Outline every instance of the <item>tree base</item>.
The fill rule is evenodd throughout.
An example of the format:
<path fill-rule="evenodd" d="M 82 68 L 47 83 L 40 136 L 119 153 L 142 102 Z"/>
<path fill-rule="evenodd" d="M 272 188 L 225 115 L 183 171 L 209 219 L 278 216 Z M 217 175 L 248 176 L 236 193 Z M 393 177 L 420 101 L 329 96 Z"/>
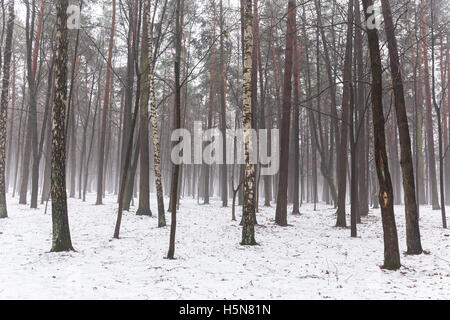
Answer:
<path fill-rule="evenodd" d="M 399 269 L 400 269 L 401 265 L 400 262 L 390 261 L 385 261 L 384 265 L 380 268 L 387 270 L 395 271 Z"/>
<path fill-rule="evenodd" d="M 165 220 L 163 221 L 158 221 L 158 228 L 166 227 L 166 221 Z"/>
<path fill-rule="evenodd" d="M 422 255 L 420 254 L 424 253 L 422 249 L 421 248 L 419 249 L 409 249 L 404 253 L 407 255 Z"/>
<path fill-rule="evenodd" d="M 59 245 L 53 246 L 50 252 L 55 253 L 62 252 L 66 252 L 75 251 L 72 245 L 68 245 L 60 244 Z"/>
<path fill-rule="evenodd" d="M 253 246 L 260 245 L 253 239 L 249 241 L 244 241 L 246 242 L 242 241 L 240 244 L 240 245 L 245 246 Z"/>
<path fill-rule="evenodd" d="M 152 216 L 152 213 L 150 209 L 143 209 L 139 208 L 136 213 L 136 215 L 141 216 Z"/>

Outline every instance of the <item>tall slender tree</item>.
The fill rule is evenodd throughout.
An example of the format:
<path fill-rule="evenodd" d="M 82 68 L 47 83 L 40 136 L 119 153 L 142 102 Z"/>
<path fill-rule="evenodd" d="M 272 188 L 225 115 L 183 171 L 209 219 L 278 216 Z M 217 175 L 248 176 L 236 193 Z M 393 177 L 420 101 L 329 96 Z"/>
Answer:
<path fill-rule="evenodd" d="M 384 268 L 392 270 L 396 270 L 400 268 L 400 257 L 398 243 L 398 239 L 393 204 L 393 191 L 391 178 L 389 170 L 388 160 L 386 148 L 385 125 L 385 118 L 383 113 L 382 96 L 382 65 L 379 45 L 378 32 L 375 28 L 367 27 L 367 31 L 372 79 L 372 90 L 371 94 L 372 106 L 374 149 L 374 154 L 380 190 L 378 198 L 381 208 L 384 239 Z M 373 0 L 362 0 L 366 21 L 372 18 L 369 7 L 373 6 Z"/>
<path fill-rule="evenodd" d="M 55 90 L 53 110 L 52 129 L 52 155 L 51 188 L 52 209 L 53 237 L 51 252 L 56 252 L 73 250 L 70 233 L 67 206 L 66 181 L 66 133 L 65 129 L 67 100 L 67 73 L 68 51 L 68 40 L 67 17 L 68 0 L 58 0 L 56 4 L 57 16 L 56 48 L 55 65 Z"/>
<path fill-rule="evenodd" d="M 225 60 L 224 25 L 224 17 L 223 2 L 224 1 L 220 0 L 219 7 L 219 15 L 220 23 L 219 21 L 220 37 L 220 108 L 221 112 L 220 121 L 220 126 L 222 134 L 222 143 L 223 163 L 220 167 L 221 169 L 220 174 L 221 184 L 221 188 L 222 206 L 227 208 L 228 204 L 227 169 L 226 158 L 226 128 L 227 130 L 226 122 L 227 118 L 226 107 L 226 79 Z"/>
<path fill-rule="evenodd" d="M 244 7 L 240 10 L 244 10 L 243 25 L 244 37 L 243 41 L 244 45 L 243 52 L 244 56 L 243 75 L 243 119 L 244 141 L 244 155 L 245 159 L 244 174 L 244 178 L 242 226 L 242 245 L 256 245 L 254 225 L 256 224 L 254 220 L 255 214 L 255 196 L 254 192 L 255 176 L 255 167 L 250 160 L 250 155 L 253 151 L 252 138 L 251 140 L 252 118 L 252 85 L 251 81 L 252 67 L 253 35 L 253 23 L 252 0 L 246 0 L 241 3 Z"/>
<path fill-rule="evenodd" d="M 426 126 L 427 144 L 429 171 L 429 185 L 431 189 L 431 198 L 433 210 L 439 210 L 440 208 L 438 196 L 437 183 L 435 153 L 435 146 L 433 130 L 432 108 L 432 97 L 430 81 L 430 75 L 427 40 L 427 27 L 425 19 L 425 5 L 423 0 L 422 0 L 420 5 L 421 9 L 421 32 L 424 69 L 424 78 L 426 98 Z"/>
<path fill-rule="evenodd" d="M 290 138 L 291 106 L 292 82 L 293 57 L 296 32 L 296 0 L 289 0 L 288 4 L 286 40 L 285 61 L 283 97 L 282 120 L 280 139 L 280 144 L 281 148 L 280 153 L 280 169 L 277 201 L 275 222 L 279 225 L 283 226 L 287 226 L 287 203 L 288 173 L 289 148 Z"/>
<path fill-rule="evenodd" d="M 150 209 L 149 168 L 149 145 L 148 136 L 149 114 L 148 110 L 149 92 L 149 74 L 148 59 L 149 55 L 148 50 L 148 29 L 152 27 L 148 23 L 149 9 L 150 1 L 144 1 L 143 8 L 142 39 L 141 43 L 140 74 L 137 76 L 141 77 L 140 84 L 141 87 L 140 92 L 140 128 L 139 132 L 140 136 L 140 176 L 139 199 L 139 207 L 137 211 L 137 215 L 144 215 L 151 216 L 152 214 Z"/>
<path fill-rule="evenodd" d="M 101 128 L 100 135 L 98 150 L 98 164 L 97 187 L 97 196 L 96 205 L 99 205 L 103 204 L 103 183 L 104 167 L 105 153 L 104 155 L 105 148 L 106 130 L 108 118 L 109 102 L 110 90 L 111 84 L 112 62 L 112 57 L 113 51 L 115 30 L 116 10 L 116 0 L 112 0 L 112 17 L 109 42 L 107 66 L 104 98 L 102 114 L 102 124 Z"/>
<path fill-rule="evenodd" d="M 8 100 L 10 77 L 10 71 L 12 51 L 12 41 L 15 15 L 14 12 L 14 0 L 9 0 L 8 17 L 5 48 L 4 52 L 3 69 L 2 88 L 0 104 L 0 218 L 7 218 L 6 190 L 5 179 L 5 166 L 6 148 L 7 134 L 8 104 Z"/>
<path fill-rule="evenodd" d="M 352 74 L 351 65 L 352 59 L 353 37 L 353 1 L 349 0 L 348 2 L 347 25 L 347 37 L 345 51 L 343 78 L 342 115 L 341 114 L 342 122 L 341 127 L 340 144 L 336 154 L 338 158 L 337 163 L 338 189 L 338 199 L 337 218 L 336 227 L 346 227 L 345 208 L 346 203 L 347 173 L 347 166 L 348 134 L 350 119 L 349 109 L 352 92 L 351 81 Z"/>
<path fill-rule="evenodd" d="M 180 20 L 181 0 L 176 0 L 176 6 L 175 39 L 175 63 L 174 67 L 175 79 L 175 101 L 174 105 L 175 109 L 174 130 L 181 128 L 181 94 L 182 86 L 180 76 L 181 53 L 182 31 Z M 171 222 L 169 248 L 167 258 L 170 259 L 174 259 L 175 249 L 176 222 L 177 210 L 177 199 L 180 165 L 178 164 L 173 164 L 173 171 L 171 187 Z"/>
<path fill-rule="evenodd" d="M 382 0 L 382 9 L 385 25 L 385 30 L 388 43 L 388 47 L 390 60 L 391 74 L 395 99 L 396 116 L 400 140 L 401 156 L 401 164 L 403 183 L 405 206 L 407 241 L 408 254 L 422 254 L 422 249 L 420 235 L 419 222 L 415 189 L 415 185 L 413 164 L 411 148 L 411 144 L 404 92 L 402 75 L 401 73 L 397 42 L 395 35 L 395 31 L 390 3 L 386 0 Z"/>
<path fill-rule="evenodd" d="M 148 62 L 149 73 L 148 74 L 149 78 L 148 80 L 149 84 L 150 104 L 152 134 L 154 163 L 155 183 L 157 196 L 158 214 L 158 227 L 162 227 L 166 226 L 164 206 L 163 189 L 161 177 L 161 162 L 157 116 L 157 110 L 155 93 L 153 51 L 153 36 L 152 29 L 150 26 L 148 29 Z M 149 7 L 150 9 L 148 13 L 147 20 L 150 21 L 151 17 L 150 13 L 151 7 L 151 1 L 149 0 Z M 149 21 L 147 25 L 151 26 Z"/>
<path fill-rule="evenodd" d="M 213 28 L 211 37 L 212 43 L 210 53 L 210 74 L 209 91 L 207 127 L 210 129 L 212 128 L 213 116 L 213 110 L 215 91 L 215 85 L 214 87 L 215 79 L 215 59 L 216 37 L 216 9 L 215 0 L 211 0 L 211 4 L 213 11 Z M 209 204 L 210 192 L 210 165 L 206 164 L 204 166 L 204 204 Z"/>

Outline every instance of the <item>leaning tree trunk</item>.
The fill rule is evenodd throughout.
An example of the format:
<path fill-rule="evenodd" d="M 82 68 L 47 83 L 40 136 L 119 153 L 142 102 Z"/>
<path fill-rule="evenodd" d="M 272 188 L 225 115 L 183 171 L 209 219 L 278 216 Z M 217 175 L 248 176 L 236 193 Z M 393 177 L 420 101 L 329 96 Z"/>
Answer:
<path fill-rule="evenodd" d="M 157 110 L 155 93 L 154 74 L 153 51 L 153 41 L 152 28 L 148 27 L 148 66 L 149 70 L 148 77 L 149 75 L 148 83 L 149 81 L 151 117 L 152 134 L 154 162 L 155 182 L 157 196 L 158 212 L 158 227 L 162 227 L 166 226 L 165 212 L 164 209 L 164 198 L 161 177 L 161 161 L 158 129 L 157 120 Z M 146 20 L 150 21 L 150 11 Z M 149 6 L 151 9 L 151 5 L 149 2 Z"/>
<path fill-rule="evenodd" d="M 4 55 L 2 86 L 0 112 L 0 218 L 7 218 L 7 213 L 5 179 L 5 164 L 7 133 L 7 119 L 8 99 L 10 76 L 10 70 L 12 50 L 12 41 L 14 25 L 14 0 L 9 0 L 9 13 L 6 35 L 6 39 Z"/>
<path fill-rule="evenodd" d="M 56 51 L 55 60 L 55 90 L 52 125 L 52 160 L 51 185 L 52 213 L 53 231 L 52 252 L 67 251 L 73 250 L 71 241 L 67 209 L 66 178 L 66 152 L 65 139 L 66 133 L 65 129 L 67 97 L 67 77 L 68 43 L 67 14 L 68 0 L 61 0 L 56 3 L 57 13 Z"/>
<path fill-rule="evenodd" d="M 400 63 L 399 59 L 397 41 L 395 37 L 395 33 L 390 3 L 386 0 L 381 0 L 385 26 L 385 30 L 388 43 L 392 81 L 395 99 L 395 105 L 400 142 L 401 158 L 400 162 L 402 171 L 403 184 L 405 204 L 406 226 L 407 238 L 407 250 L 408 254 L 422 254 L 417 206 L 413 163 L 411 149 L 411 145 L 404 93 L 403 81 L 400 68 Z"/>
<path fill-rule="evenodd" d="M 379 201 L 381 208 L 382 219 L 384 238 L 384 268 L 392 270 L 396 270 L 400 268 L 400 257 L 398 243 L 398 239 L 393 204 L 393 191 L 391 178 L 389 170 L 386 147 L 385 128 L 385 120 L 383 112 L 382 97 L 382 65 L 379 46 L 378 33 L 376 29 L 370 28 L 367 29 L 372 77 L 372 94 L 371 92 L 374 140 L 374 154 L 380 190 L 379 195 Z M 373 0 L 362 0 L 366 21 L 371 17 L 368 12 L 368 8 L 373 5 Z"/>

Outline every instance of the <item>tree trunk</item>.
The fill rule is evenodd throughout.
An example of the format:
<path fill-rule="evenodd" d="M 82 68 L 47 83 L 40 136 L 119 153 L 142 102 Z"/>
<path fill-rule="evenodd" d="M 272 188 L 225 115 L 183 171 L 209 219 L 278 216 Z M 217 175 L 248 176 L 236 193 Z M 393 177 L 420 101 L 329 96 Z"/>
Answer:
<path fill-rule="evenodd" d="M 215 58 L 216 36 L 216 14 L 215 1 L 211 1 L 213 8 L 213 32 L 211 36 L 213 42 L 211 46 L 210 54 L 211 58 L 210 65 L 209 93 L 208 114 L 208 123 L 207 125 L 208 129 L 212 129 L 212 123 L 214 96 L 215 69 Z M 204 204 L 209 204 L 210 190 L 209 186 L 210 182 L 210 165 L 204 163 Z"/>
<path fill-rule="evenodd" d="M 9 139 L 9 143 L 8 147 L 6 167 L 6 193 L 8 193 L 10 184 L 10 177 L 12 170 L 12 161 L 11 157 L 13 153 L 13 146 L 14 134 L 15 124 L 16 92 L 16 63 L 15 56 L 14 54 L 12 60 L 13 65 L 12 76 L 12 84 L 11 82 L 12 90 L 11 106 L 12 112 Z M 17 149 L 16 150 L 16 157 L 17 155 Z"/>
<path fill-rule="evenodd" d="M 140 101 L 140 176 L 139 199 L 139 206 L 136 214 L 150 216 L 152 215 L 150 208 L 149 171 L 149 147 L 148 134 L 149 114 L 148 110 L 149 94 L 149 76 L 148 59 L 149 55 L 148 38 L 148 29 L 152 28 L 148 23 L 149 9 L 150 2 L 145 0 L 143 11 L 142 36 L 141 46 L 140 69 L 139 77 L 141 77 L 140 86 L 141 86 L 140 93 L 141 94 Z"/>
<path fill-rule="evenodd" d="M 226 153 L 226 120 L 227 116 L 226 111 L 226 72 L 224 69 L 225 62 L 224 51 L 224 33 L 223 26 L 224 22 L 223 5 L 222 0 L 220 0 L 220 66 L 220 88 L 221 124 L 222 139 L 223 164 L 219 167 L 221 167 L 221 175 L 220 173 L 222 191 L 221 189 L 222 201 L 222 206 L 227 208 L 228 204 L 227 172 Z"/>
<path fill-rule="evenodd" d="M 363 55 L 363 40 L 360 5 L 358 0 L 355 0 L 355 22 L 356 26 L 355 31 L 355 42 L 356 50 L 355 50 L 357 69 L 357 99 L 356 99 L 358 115 L 358 123 L 357 134 L 358 144 L 357 148 L 358 166 L 358 185 L 359 193 L 358 197 L 359 203 L 359 216 L 367 216 L 369 212 L 368 195 L 368 178 L 366 174 L 368 168 L 367 155 L 367 131 L 366 127 L 367 111 L 365 97 L 365 87 L 364 83 L 365 79 L 365 75 Z"/>
<path fill-rule="evenodd" d="M 343 81 L 342 114 L 342 119 L 340 143 L 339 149 L 337 151 L 338 161 L 337 159 L 338 191 L 338 203 L 336 227 L 346 227 L 345 208 L 346 203 L 347 161 L 348 130 L 349 118 L 349 105 L 351 97 L 351 68 L 353 39 L 353 1 L 348 1 L 347 40 L 345 52 L 345 56 L 343 76 Z"/>
<path fill-rule="evenodd" d="M 3 70 L 2 87 L 0 111 L 0 219 L 8 217 L 7 212 L 5 180 L 5 167 L 6 145 L 7 137 L 8 99 L 10 76 L 10 70 L 12 51 L 12 41 L 15 15 L 14 14 L 14 0 L 10 0 L 9 3 L 7 31 L 4 55 Z"/>
<path fill-rule="evenodd" d="M 245 164 L 244 167 L 244 178 L 242 226 L 242 245 L 256 245 L 254 227 L 255 223 L 254 219 L 255 215 L 255 196 L 254 192 L 255 176 L 255 165 L 250 163 L 250 154 L 253 150 L 251 138 L 252 120 L 252 85 L 251 81 L 252 67 L 253 35 L 253 25 L 252 0 L 245 0 L 241 4 L 246 6 L 241 10 L 245 10 L 244 15 L 244 21 L 242 21 L 244 32 L 244 43 L 243 90 L 243 119 Z"/>
<path fill-rule="evenodd" d="M 71 241 L 67 209 L 66 180 L 66 157 L 65 134 L 66 111 L 67 99 L 67 77 L 68 43 L 67 14 L 68 0 L 61 0 L 56 2 L 57 14 L 56 48 L 55 63 L 55 91 L 53 111 L 52 130 L 52 169 L 51 190 L 53 231 L 52 252 L 68 251 L 73 250 Z"/>
<path fill-rule="evenodd" d="M 434 8 L 434 4 L 433 0 L 431 0 L 431 27 L 432 49 L 432 91 L 433 103 L 435 111 L 437 115 L 438 131 L 439 157 L 439 165 L 440 187 L 440 200 L 443 228 L 446 229 L 447 227 L 446 211 L 445 204 L 444 167 L 443 135 L 442 128 L 442 120 L 441 107 L 439 107 L 436 100 L 435 81 L 435 48 L 434 25 L 435 15 Z M 442 99 L 446 95 L 442 94 Z"/>
<path fill-rule="evenodd" d="M 176 0 L 176 28 L 175 33 L 176 37 L 175 44 L 175 77 L 175 125 L 174 130 L 181 128 L 181 92 L 182 86 L 180 82 L 181 45 L 182 33 L 180 22 L 181 0 Z M 171 197 L 171 222 L 170 235 L 169 248 L 167 258 L 170 259 L 174 259 L 175 247 L 176 222 L 177 208 L 176 201 L 177 203 L 178 181 L 180 166 L 174 164 L 173 169 Z"/>
<path fill-rule="evenodd" d="M 293 201 L 293 210 L 292 214 L 296 215 L 300 214 L 299 206 L 299 189 L 300 159 L 299 148 L 300 150 L 299 141 L 299 118 L 300 108 L 299 103 L 300 75 L 299 65 L 301 64 L 303 43 L 303 36 L 302 39 L 301 48 L 298 50 L 297 39 L 295 36 L 294 43 L 294 94 L 293 123 L 293 127 L 294 161 L 293 190 L 294 194 Z"/>
<path fill-rule="evenodd" d="M 148 74 L 149 78 L 150 100 L 151 118 L 152 134 L 154 162 L 155 182 L 157 196 L 158 210 L 158 227 L 162 227 L 166 226 L 165 212 L 164 207 L 164 197 L 162 184 L 161 177 L 161 163 L 160 152 L 159 137 L 157 121 L 157 110 L 155 92 L 154 75 L 153 52 L 153 39 L 152 28 L 148 28 L 148 54 L 149 72 Z M 150 19 L 150 13 L 149 11 L 148 20 Z M 151 5 L 149 2 L 149 6 L 151 10 Z"/>
<path fill-rule="evenodd" d="M 295 0 L 289 0 L 288 5 L 288 14 L 286 37 L 285 65 L 284 76 L 283 101 L 283 109 L 282 120 L 281 135 L 280 166 L 279 181 L 275 223 L 281 226 L 287 226 L 287 194 L 289 167 L 288 169 L 289 146 L 290 139 L 289 135 L 290 131 L 291 105 L 292 81 L 293 57 L 296 32 L 296 5 Z"/>
<path fill-rule="evenodd" d="M 395 98 L 395 102 L 396 116 L 400 140 L 401 156 L 401 164 L 403 183 L 405 206 L 407 241 L 408 254 L 422 254 L 422 249 L 420 237 L 419 221 L 417 209 L 413 163 L 411 149 L 411 145 L 404 93 L 403 81 L 400 68 L 400 64 L 397 44 L 390 3 L 386 0 L 381 0 L 382 8 L 385 25 L 385 30 L 388 43 L 392 81 Z"/>
<path fill-rule="evenodd" d="M 426 123 L 427 141 L 428 153 L 429 173 L 431 192 L 431 197 L 433 210 L 440 210 L 437 188 L 436 168 L 435 153 L 435 149 L 433 129 L 432 110 L 432 101 L 430 83 L 429 65 L 428 56 L 428 52 L 426 40 L 426 34 L 427 32 L 426 27 L 424 5 L 425 7 L 423 0 L 422 0 L 421 5 L 421 12 L 422 20 L 421 35 L 423 39 L 422 47 L 424 64 L 425 76 L 426 107 Z"/>
<path fill-rule="evenodd" d="M 368 28 L 367 30 L 372 76 L 372 92 L 371 96 L 372 102 L 372 108 L 374 140 L 374 153 L 380 190 L 379 195 L 379 201 L 381 208 L 382 219 L 384 238 L 384 268 L 391 270 L 396 270 L 400 268 L 400 258 L 396 225 L 393 204 L 393 192 L 387 157 L 384 124 L 385 126 L 385 120 L 383 112 L 382 97 L 382 65 L 379 46 L 378 33 L 376 29 Z M 368 12 L 368 8 L 373 5 L 373 0 L 362 0 L 366 21 L 371 17 Z"/>
<path fill-rule="evenodd" d="M 111 81 L 112 59 L 114 40 L 115 27 L 116 7 L 116 0 L 112 0 L 112 17 L 110 37 L 109 42 L 107 67 L 104 100 L 102 114 L 102 125 L 100 135 L 98 158 L 98 167 L 97 190 L 97 196 L 96 205 L 100 205 L 104 202 L 102 200 L 103 194 L 103 180 L 104 160 L 104 156 L 106 132 L 106 125 L 109 106 L 109 98 Z"/>

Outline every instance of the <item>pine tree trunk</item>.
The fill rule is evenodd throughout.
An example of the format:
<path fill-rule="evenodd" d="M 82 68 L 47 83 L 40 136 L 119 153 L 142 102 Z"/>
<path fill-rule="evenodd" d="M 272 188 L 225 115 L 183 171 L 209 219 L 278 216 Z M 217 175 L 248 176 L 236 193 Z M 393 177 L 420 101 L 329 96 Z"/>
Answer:
<path fill-rule="evenodd" d="M 445 166 L 445 176 L 446 182 L 445 186 L 446 194 L 450 194 L 450 148 L 449 142 L 450 138 L 449 131 L 448 127 L 449 127 L 450 101 L 450 89 L 447 87 L 447 103 L 443 102 L 443 124 L 444 144 Z M 450 49 L 449 38 L 447 35 L 447 51 L 446 55 L 447 77 L 447 82 L 450 81 Z M 446 200 L 446 204 L 450 206 L 450 196 L 447 196 Z"/>
<path fill-rule="evenodd" d="M 303 36 L 300 50 L 297 44 L 297 38 L 294 39 L 294 87 L 293 126 L 294 159 L 293 190 L 294 194 L 293 201 L 293 210 L 292 215 L 300 214 L 299 187 L 300 162 L 299 145 L 299 118 L 300 108 L 299 104 L 300 74 L 299 66 L 302 61 L 302 56 Z"/>
<path fill-rule="evenodd" d="M 174 124 L 175 124 L 174 130 L 181 128 L 181 94 L 182 86 L 180 82 L 181 47 L 182 33 L 180 22 L 181 0 L 176 0 L 176 28 L 175 33 L 176 37 L 175 44 L 175 64 L 174 68 L 175 72 L 175 120 Z M 174 259 L 175 247 L 176 222 L 177 208 L 176 202 L 177 202 L 178 185 L 180 165 L 173 164 L 173 172 L 171 190 L 171 222 L 170 235 L 169 248 L 167 258 L 170 259 Z"/>
<path fill-rule="evenodd" d="M 70 186 L 69 197 L 74 199 L 76 191 L 76 184 L 77 146 L 77 130 L 75 108 L 75 95 L 70 96 L 70 93 L 68 103 L 70 102 L 71 106 L 69 108 L 68 106 L 69 126 L 67 131 L 70 135 L 70 139 L 68 139 L 69 146 L 70 150 Z M 77 91 L 77 82 L 79 70 L 79 56 L 74 56 L 74 63 L 75 65 L 73 71 L 73 80 L 71 83 L 71 87 L 70 92 Z"/>
<path fill-rule="evenodd" d="M 292 81 L 293 57 L 296 32 L 296 5 L 295 0 L 289 0 L 288 5 L 286 40 L 285 63 L 283 97 L 283 107 L 280 146 L 281 146 L 280 155 L 280 169 L 276 213 L 275 220 L 276 224 L 283 226 L 287 226 L 287 194 L 289 169 L 288 167 L 289 147 L 290 139 L 289 135 L 290 131 L 291 105 Z"/>
<path fill-rule="evenodd" d="M 97 196 L 96 205 L 100 205 L 103 204 L 103 180 L 104 162 L 104 158 L 107 118 L 109 106 L 109 98 L 111 81 L 112 59 L 114 40 L 115 29 L 116 7 L 116 0 L 112 0 L 112 17 L 110 37 L 109 42 L 107 67 L 104 100 L 102 114 L 102 125 L 100 134 L 100 138 L 98 150 L 98 167 L 97 190 Z"/>
<path fill-rule="evenodd" d="M 421 5 L 422 26 L 422 30 L 421 34 L 423 38 L 423 42 L 422 45 L 425 75 L 424 82 L 425 80 L 426 106 L 426 121 L 427 143 L 428 153 L 429 173 L 431 192 L 431 197 L 433 210 L 439 210 L 440 208 L 437 189 L 436 161 L 435 158 L 435 149 L 433 129 L 432 110 L 432 100 L 431 93 L 429 68 L 428 53 L 427 45 L 426 40 L 426 34 L 427 32 L 426 27 L 424 5 L 425 7 L 423 0 L 422 0 Z"/>
<path fill-rule="evenodd" d="M 225 61 L 224 52 L 224 32 L 223 28 L 224 20 L 223 5 L 222 0 L 220 0 L 220 70 L 220 97 L 221 115 L 220 119 L 221 123 L 222 140 L 223 164 L 219 167 L 221 167 L 221 173 L 220 175 L 222 191 L 221 189 L 222 201 L 222 206 L 227 208 L 228 204 L 228 192 L 227 181 L 228 179 L 226 157 L 226 121 L 227 117 L 226 108 L 226 70 L 224 70 Z"/>
<path fill-rule="evenodd" d="M 366 174 L 368 166 L 366 148 L 367 150 L 367 134 L 366 125 L 367 113 L 365 97 L 365 87 L 364 83 L 365 79 L 364 73 L 363 50 L 363 40 L 360 5 L 358 0 L 355 0 L 355 44 L 356 48 L 355 53 L 356 57 L 358 82 L 357 83 L 357 96 L 358 122 L 357 136 L 358 142 L 357 150 L 358 162 L 358 185 L 359 193 L 358 197 L 359 203 L 359 216 L 367 216 L 369 212 L 368 195 L 368 180 Z"/>
<path fill-rule="evenodd" d="M 444 168 L 444 162 L 443 139 L 442 120 L 441 107 L 439 107 L 436 98 L 435 63 L 435 38 L 434 34 L 435 9 L 433 0 L 431 0 L 430 7 L 431 5 L 431 31 L 432 47 L 431 45 L 432 53 L 432 96 L 434 109 L 437 116 L 438 132 L 439 167 L 440 189 L 440 203 L 442 220 L 443 228 L 446 229 L 447 227 L 447 223 L 445 203 Z"/>
<path fill-rule="evenodd" d="M 13 153 L 13 145 L 15 125 L 16 91 L 16 63 L 15 56 L 14 54 L 12 60 L 13 65 L 12 76 L 12 84 L 11 82 L 12 90 L 11 107 L 12 111 L 11 120 L 9 139 L 9 143 L 7 151 L 6 174 L 6 193 L 8 193 L 10 184 L 10 177 L 12 169 L 12 161 L 11 157 Z M 16 150 L 16 157 L 17 155 L 17 149 Z"/>
<path fill-rule="evenodd" d="M 27 134 L 23 161 L 19 204 L 27 204 L 27 197 L 29 176 L 30 162 L 33 158 L 32 165 L 32 191 L 33 203 L 31 204 L 31 208 L 37 208 L 37 199 L 39 172 L 39 165 L 40 159 L 38 155 L 38 141 L 37 118 L 37 96 L 38 94 L 36 84 L 37 62 L 40 45 L 40 40 L 42 28 L 45 0 L 41 0 L 40 10 L 38 20 L 35 39 L 33 33 L 33 27 L 27 38 L 28 39 L 27 52 L 28 61 L 27 62 L 27 72 L 30 96 L 30 101 Z M 33 53 L 31 55 L 31 46 L 33 37 L 34 39 Z M 34 25 L 34 20 L 30 22 Z"/>
<path fill-rule="evenodd" d="M 422 254 L 422 249 L 420 237 L 419 221 L 417 207 L 414 173 L 411 149 L 411 145 L 404 93 L 403 81 L 400 67 L 400 63 L 398 53 L 397 41 L 395 37 L 395 33 L 390 3 L 386 0 L 381 0 L 385 26 L 385 30 L 388 43 L 392 81 L 395 98 L 395 102 L 396 116 L 400 140 L 401 156 L 401 161 L 400 161 L 402 172 L 405 206 L 407 241 L 408 254 Z"/>
<path fill-rule="evenodd" d="M 212 128 L 212 122 L 214 97 L 215 93 L 214 91 L 215 73 L 215 58 L 216 36 L 216 14 L 215 1 L 211 1 L 213 8 L 213 32 L 211 38 L 213 42 L 211 46 L 210 53 L 211 58 L 210 65 L 209 93 L 208 112 L 208 119 L 207 128 L 210 129 Z M 204 204 L 209 204 L 210 190 L 209 183 L 210 185 L 210 165 L 204 163 Z"/>
<path fill-rule="evenodd" d="M 140 171 L 139 206 L 136 214 L 150 216 L 152 215 L 150 208 L 149 197 L 150 197 L 149 182 L 149 145 L 148 136 L 149 114 L 148 110 L 149 94 L 149 76 L 148 59 L 149 55 L 148 36 L 148 31 L 151 27 L 147 18 L 149 15 L 149 1 L 145 1 L 143 7 L 142 39 L 141 44 L 140 70 L 139 77 L 141 77 L 140 86 L 141 86 L 140 93 L 141 94 L 140 101 Z"/>
<path fill-rule="evenodd" d="M 380 190 L 379 195 L 379 201 L 381 208 L 382 219 L 384 238 L 384 268 L 391 270 L 396 270 L 400 268 L 400 258 L 396 225 L 393 204 L 393 192 L 391 179 L 389 169 L 386 149 L 385 128 L 384 130 L 385 121 L 382 102 L 382 65 L 379 46 L 378 33 L 376 29 L 367 29 L 372 77 L 372 95 L 371 93 L 374 140 L 374 154 Z M 362 0 L 366 21 L 371 17 L 368 11 L 368 7 L 373 5 L 373 0 Z"/>
<path fill-rule="evenodd" d="M 353 39 L 353 1 L 348 1 L 347 34 L 343 78 L 342 116 L 340 144 L 337 154 L 338 196 L 338 203 L 336 227 L 346 227 L 346 212 L 345 207 L 346 203 L 347 169 L 348 130 L 349 116 L 349 108 L 351 92 L 351 68 Z"/>
<path fill-rule="evenodd" d="M 417 181 L 419 182 L 417 186 L 417 190 L 419 205 L 423 205 L 426 203 L 425 172 L 425 163 L 424 154 L 427 154 L 424 150 L 424 141 L 423 118 L 424 120 L 423 111 L 423 89 L 418 89 L 416 94 L 417 104 L 417 117 L 416 121 L 417 123 L 416 132 L 417 148 L 416 146 L 417 158 Z M 418 56 L 417 61 L 418 76 L 417 83 L 417 88 L 423 88 L 423 78 L 422 57 L 421 42 L 418 42 L 417 47 L 417 52 Z"/>

